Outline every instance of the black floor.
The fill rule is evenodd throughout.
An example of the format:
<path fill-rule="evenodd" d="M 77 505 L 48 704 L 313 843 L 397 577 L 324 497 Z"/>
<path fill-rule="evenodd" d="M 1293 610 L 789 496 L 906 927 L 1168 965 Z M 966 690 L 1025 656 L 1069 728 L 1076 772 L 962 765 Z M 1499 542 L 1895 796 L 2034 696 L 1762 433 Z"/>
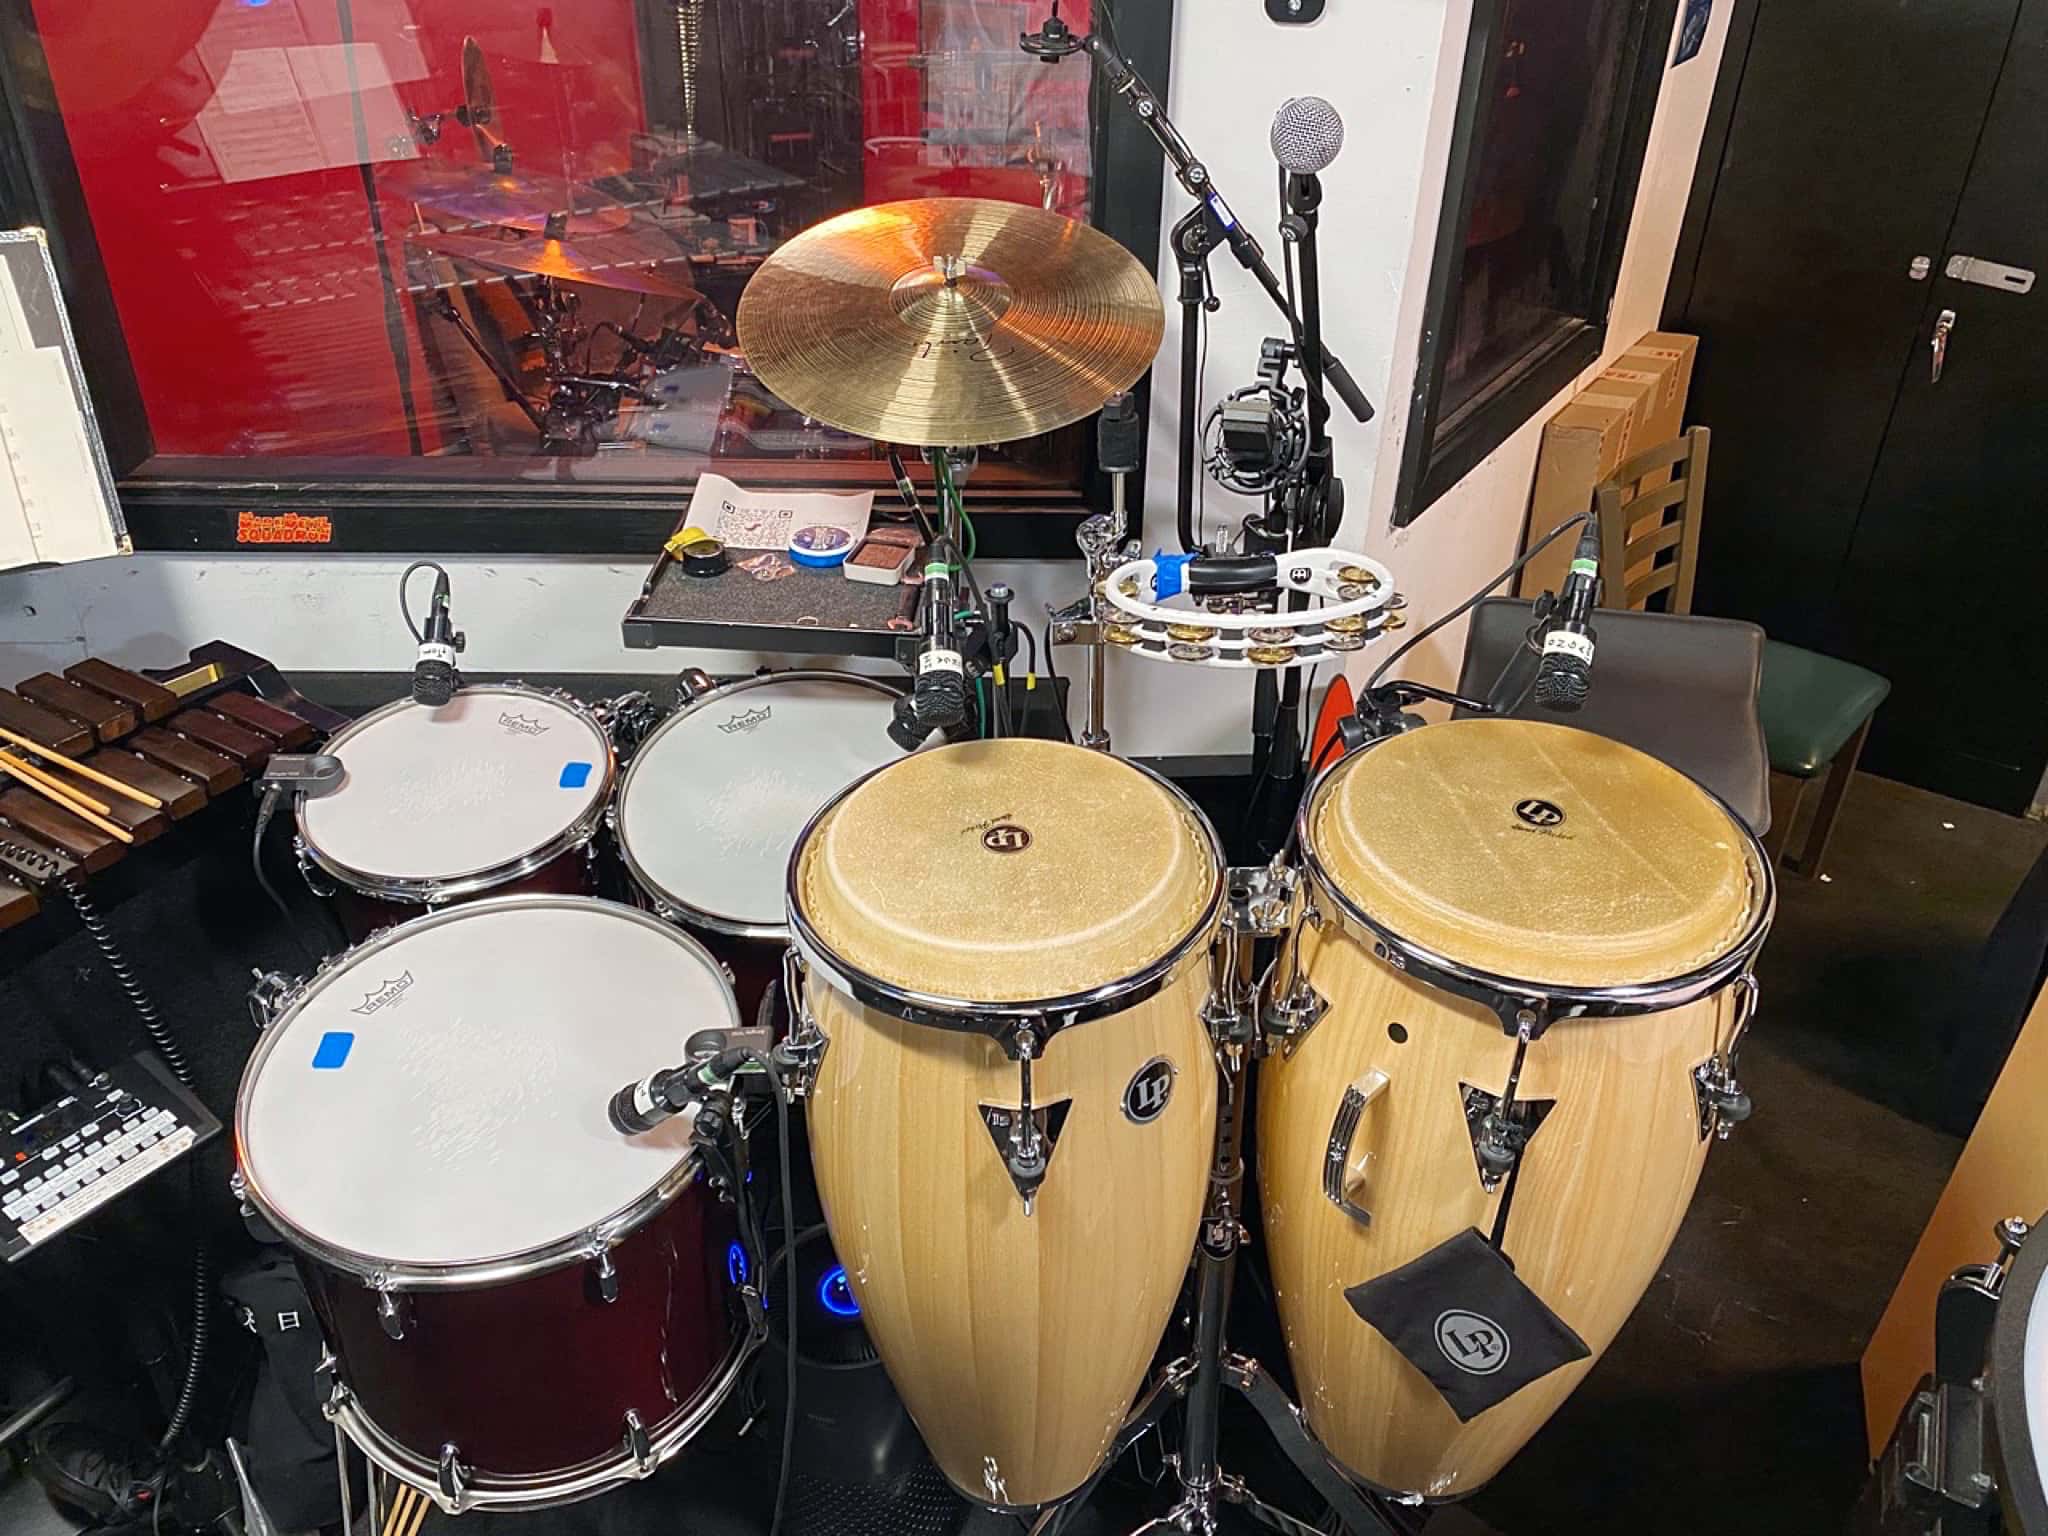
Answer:
<path fill-rule="evenodd" d="M 1589 1381 L 1471 1509 L 1508 1536 L 1555 1532 L 1836 1532 L 1864 1472 L 1857 1361 L 1959 1146 L 1927 1124 L 1941 1061 L 1935 1026 L 1994 918 L 2048 839 L 2048 829 L 1866 777 L 1845 806 L 1826 882 L 1784 881 L 1778 925 L 1760 963 L 1765 1005 L 1742 1063 L 1757 1115 L 1711 1156 L 1698 1196 L 1661 1276 Z M 119 931 L 196 1060 L 203 1095 L 224 1114 L 253 1034 L 240 1001 L 252 966 L 301 965 L 283 925 L 249 890 L 246 809 L 208 811 L 230 824 L 191 828 L 98 883 Z M 132 1262 L 177 1207 L 170 1195 L 155 1195 L 0 1276 L 0 1404 L 39 1370 L 83 1358 L 118 1387 L 107 1309 L 183 1272 L 183 1241 L 159 1244 L 158 1264 Z M 63 1048 L 88 1057 L 135 1049 L 129 1022 L 87 940 L 62 913 L 0 938 L 0 1085 L 8 1094 L 29 1062 Z M 667 1476 L 622 1500 L 518 1522 L 528 1532 L 747 1530 L 766 1474 L 757 1449 L 723 1444 L 690 1457 L 693 1484 L 732 1486 L 726 1517 L 678 1518 Z M 1121 1530 L 1163 1507 L 1124 1472 L 1085 1531 Z M 200 1206 L 219 1231 L 232 1227 L 224 1141 L 209 1149 L 198 1182 Z M 1240 1423 L 1240 1468 L 1259 1476 L 1269 1457 Z"/>

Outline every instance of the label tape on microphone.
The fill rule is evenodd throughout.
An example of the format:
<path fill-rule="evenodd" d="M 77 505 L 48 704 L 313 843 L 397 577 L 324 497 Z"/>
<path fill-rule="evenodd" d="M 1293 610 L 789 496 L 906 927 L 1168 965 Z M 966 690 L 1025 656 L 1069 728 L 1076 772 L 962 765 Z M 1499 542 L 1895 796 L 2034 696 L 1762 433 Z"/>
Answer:
<path fill-rule="evenodd" d="M 946 649 L 934 649 L 921 654 L 918 665 L 919 674 L 940 670 L 964 674 L 964 664 L 962 656 L 958 651 Z"/>
<path fill-rule="evenodd" d="M 1562 630 L 1556 630 L 1546 636 L 1542 650 L 1543 655 L 1563 654 L 1572 656 L 1584 663 L 1590 663 L 1594 655 L 1595 645 L 1592 638 Z"/>
<path fill-rule="evenodd" d="M 453 645 L 437 642 L 426 642 L 419 645 L 417 657 L 419 661 L 438 661 L 453 667 L 457 658 L 457 650 Z"/>

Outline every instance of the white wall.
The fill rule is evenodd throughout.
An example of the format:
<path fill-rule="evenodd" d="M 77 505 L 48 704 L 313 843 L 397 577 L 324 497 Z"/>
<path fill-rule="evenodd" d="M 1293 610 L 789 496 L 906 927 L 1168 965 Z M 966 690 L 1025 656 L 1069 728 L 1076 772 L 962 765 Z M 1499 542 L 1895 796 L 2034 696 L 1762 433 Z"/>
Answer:
<path fill-rule="evenodd" d="M 1389 561 L 1419 620 L 1453 606 L 1515 553 L 1545 408 L 1407 531 L 1388 524 L 1415 355 L 1471 0 L 1338 0 L 1310 27 L 1277 28 L 1249 0 L 1178 0 L 1170 110 L 1239 213 L 1278 258 L 1269 119 L 1285 95 L 1322 94 L 1345 116 L 1347 147 L 1326 175 L 1322 239 L 1327 336 L 1382 414 L 1362 428 L 1340 410 L 1332 429 L 1350 510 L 1340 541 Z M 392 596 L 402 559 L 152 555 L 0 577 L 0 677 L 12 678 L 92 652 L 132 664 L 164 665 L 204 639 L 227 638 L 294 670 L 402 669 L 412 657 Z M 645 572 L 645 561 L 481 558 L 449 561 L 475 670 L 624 672 L 754 663 L 754 657 L 624 649 L 619 623 Z M 1656 323 L 1730 9 L 1719 5 L 1702 55 L 1666 77 L 1609 334 L 1612 355 Z M 1111 659 L 1112 730 L 1120 751 L 1153 754 L 1244 751 L 1250 681 L 1116 655 Z M 1278 318 L 1234 260 L 1220 253 L 1213 262 L 1222 308 L 1209 321 L 1209 395 L 1251 379 L 1259 344 Z M 1171 308 L 1154 397 L 1146 546 L 1172 545 L 1177 313 Z M 1078 594 L 1078 564 L 985 564 L 980 575 L 1018 588 L 1020 612 L 1035 615 Z M 1402 671 L 1441 684 L 1454 679 L 1464 635 L 1456 624 L 1416 652 Z M 1244 508 L 1211 486 L 1207 506 L 1212 521 Z M 1186 210 L 1185 196 L 1168 182 L 1164 225 Z"/>

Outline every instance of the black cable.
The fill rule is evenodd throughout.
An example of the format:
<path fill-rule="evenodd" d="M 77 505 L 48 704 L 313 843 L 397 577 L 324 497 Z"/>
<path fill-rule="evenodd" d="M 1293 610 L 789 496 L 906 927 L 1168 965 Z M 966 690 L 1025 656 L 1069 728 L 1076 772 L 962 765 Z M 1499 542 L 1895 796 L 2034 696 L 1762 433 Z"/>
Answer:
<path fill-rule="evenodd" d="M 255 880 L 263 892 L 284 919 L 287 932 L 308 962 L 316 967 L 320 958 L 307 943 L 289 906 L 270 880 L 264 867 L 263 852 L 266 833 L 285 791 L 283 785 L 273 784 L 266 790 L 255 821 L 251 850 L 251 862 Z"/>
<path fill-rule="evenodd" d="M 1496 588 L 1519 572 L 1541 551 L 1568 530 L 1587 520 L 1591 515 L 1591 510 L 1575 514 L 1560 523 L 1501 572 L 1458 606 L 1418 632 L 1388 655 L 1370 677 L 1361 693 L 1361 698 L 1375 688 L 1394 664 L 1422 641 L 1474 608 Z"/>
<path fill-rule="evenodd" d="M 1061 725 L 1063 739 L 1071 744 L 1074 740 L 1066 701 L 1061 692 L 1062 679 L 1057 667 L 1052 622 L 1049 618 L 1046 622 L 1045 649 L 1046 672 L 1052 686 L 1055 710 Z"/>
<path fill-rule="evenodd" d="M 793 1454 L 798 1380 L 798 1304 L 797 1253 L 791 1192 L 792 1174 L 788 1090 L 777 1067 L 764 1052 L 750 1051 L 746 1055 L 764 1071 L 774 1093 L 777 1122 L 781 1214 L 784 1240 L 786 1312 L 788 1333 L 785 1419 L 775 1501 L 769 1536 L 780 1536 L 785 1514 Z"/>
<path fill-rule="evenodd" d="M 448 572 L 435 561 L 423 559 L 414 561 L 406 567 L 399 580 L 398 595 L 401 614 L 416 644 L 424 644 L 424 637 L 419 626 L 414 623 L 409 611 L 407 595 L 407 587 L 412 576 L 420 570 L 433 570 L 440 578 L 447 579 Z"/>
<path fill-rule="evenodd" d="M 158 1443 L 158 1453 L 168 1455 L 188 1425 L 196 1403 L 210 1330 L 211 1292 L 210 1258 L 203 1243 L 194 1248 L 192 1267 L 192 1313 L 186 1363 L 179 1393 L 166 1428 Z"/>
<path fill-rule="evenodd" d="M 359 172 L 365 196 L 371 235 L 379 270 L 386 332 L 412 456 L 423 456 L 423 443 L 413 394 L 410 357 L 397 283 L 394 277 L 377 188 L 357 71 L 355 40 L 351 0 L 336 0 L 337 25 L 347 74 Z"/>

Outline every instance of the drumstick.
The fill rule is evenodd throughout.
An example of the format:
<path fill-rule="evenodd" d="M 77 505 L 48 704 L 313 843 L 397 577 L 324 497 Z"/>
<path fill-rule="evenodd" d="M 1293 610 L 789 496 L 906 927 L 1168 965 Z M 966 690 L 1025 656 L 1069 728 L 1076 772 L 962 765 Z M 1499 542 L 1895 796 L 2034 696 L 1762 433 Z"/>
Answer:
<path fill-rule="evenodd" d="M 107 819 L 92 807 L 100 802 L 87 802 L 60 784 L 9 754 L 0 751 L 0 771 L 11 775 L 67 812 L 114 837 L 123 844 L 133 844 L 135 838 L 128 830 Z"/>
<path fill-rule="evenodd" d="M 103 816 L 111 814 L 107 804 L 76 789 L 33 764 L 11 753 L 0 751 L 0 764 L 4 764 L 18 777 L 53 791 L 59 797 Z"/>
<path fill-rule="evenodd" d="M 62 768 L 78 776 L 115 792 L 152 810 L 163 808 L 164 803 L 161 799 L 132 787 L 115 778 L 26 737 L 0 726 L 0 740 L 31 752 L 48 764 Z"/>

